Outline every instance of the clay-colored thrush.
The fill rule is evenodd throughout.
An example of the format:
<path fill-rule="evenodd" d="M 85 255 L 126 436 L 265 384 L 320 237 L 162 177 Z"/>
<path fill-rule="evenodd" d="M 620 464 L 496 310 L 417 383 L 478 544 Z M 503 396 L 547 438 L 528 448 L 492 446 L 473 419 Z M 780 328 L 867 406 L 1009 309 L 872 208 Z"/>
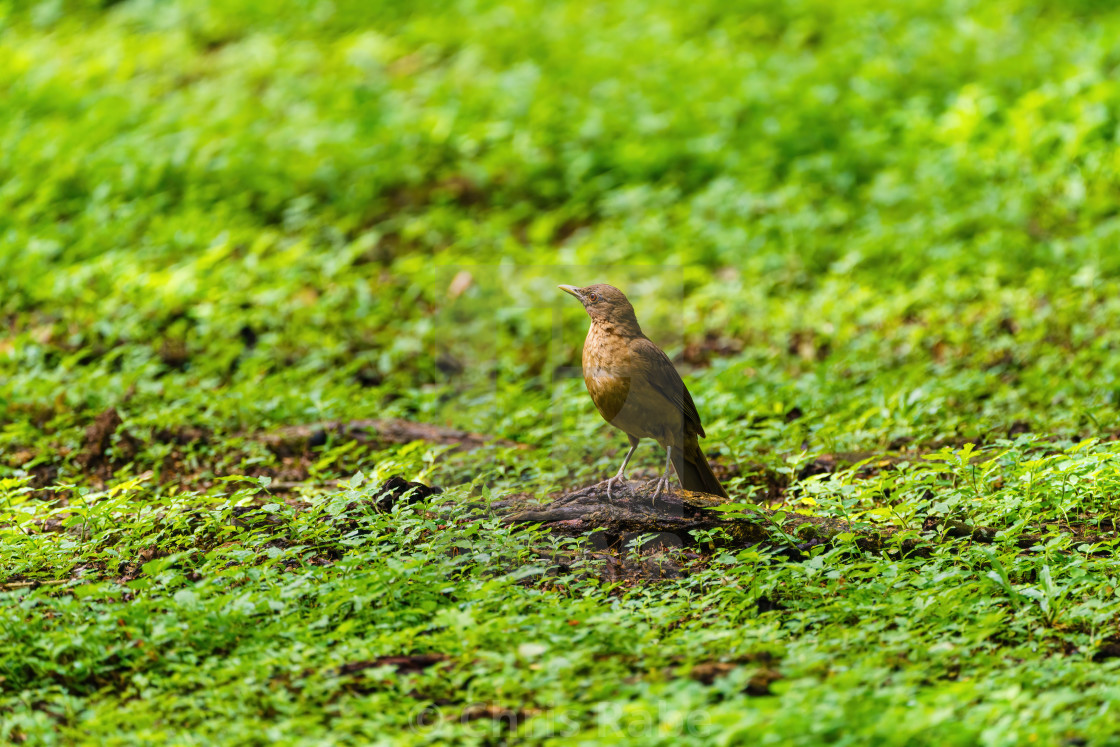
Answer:
<path fill-rule="evenodd" d="M 683 488 L 727 497 L 727 493 L 713 473 L 697 441 L 705 433 L 692 397 L 667 355 L 643 334 L 631 304 L 620 290 L 604 283 L 582 288 L 564 285 L 558 287 L 581 301 L 591 320 L 582 355 L 584 381 L 597 409 L 607 422 L 626 433 L 630 446 L 618 473 L 607 481 L 607 496 L 611 498 L 611 487 L 617 482 L 626 480 L 625 469 L 641 438 L 652 438 L 667 449 L 666 468 L 653 493 L 654 501 L 669 484 L 670 467 L 674 467 Z"/>

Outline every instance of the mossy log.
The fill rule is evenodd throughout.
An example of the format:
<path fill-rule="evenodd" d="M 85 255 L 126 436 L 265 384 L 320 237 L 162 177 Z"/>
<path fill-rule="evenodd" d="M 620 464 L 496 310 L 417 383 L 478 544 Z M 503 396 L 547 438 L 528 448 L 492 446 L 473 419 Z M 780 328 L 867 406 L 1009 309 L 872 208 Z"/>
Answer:
<path fill-rule="evenodd" d="M 966 538 L 985 545 L 997 541 L 998 529 L 971 526 L 958 520 L 927 521 L 922 527 L 907 531 L 830 517 L 798 513 L 786 508 L 773 509 L 755 505 L 744 511 L 721 511 L 716 508 L 729 501 L 709 494 L 674 489 L 653 500 L 653 483 L 616 483 L 608 500 L 605 483 L 579 488 L 545 505 L 509 504 L 500 507 L 509 513 L 503 520 L 508 523 L 538 523 L 558 534 L 577 537 L 598 529 L 599 543 L 609 546 L 624 544 L 637 536 L 677 537 L 667 543 L 688 546 L 709 543 L 707 531 L 721 529 L 717 543 L 734 549 L 765 544 L 797 557 L 814 546 L 832 544 L 839 539 L 853 542 L 857 550 L 879 554 L 889 551 L 904 554 L 926 554 L 935 544 Z M 1014 545 L 1025 550 L 1044 540 L 1036 533 L 1015 536 Z M 1103 538 L 1085 537 L 1086 542 Z"/>

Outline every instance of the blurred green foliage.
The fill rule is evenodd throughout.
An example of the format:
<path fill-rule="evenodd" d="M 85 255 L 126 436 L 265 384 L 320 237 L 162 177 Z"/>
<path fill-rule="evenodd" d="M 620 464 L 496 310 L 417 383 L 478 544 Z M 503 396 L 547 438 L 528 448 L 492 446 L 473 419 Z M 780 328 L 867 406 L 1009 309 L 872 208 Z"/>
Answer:
<path fill-rule="evenodd" d="M 447 339 L 468 341 L 486 366 L 519 375 L 576 359 L 575 310 L 566 309 L 564 354 L 549 362 L 539 342 L 557 334 L 549 315 L 522 318 L 519 308 L 557 306 L 549 283 L 613 280 L 631 293 L 654 338 L 679 346 L 714 332 L 739 340 L 757 385 L 705 381 L 708 418 L 766 412 L 772 402 L 801 407 L 820 427 L 845 432 L 870 394 L 882 404 L 872 430 L 884 441 L 948 430 L 972 439 L 1019 420 L 1072 434 L 1115 424 L 1118 199 L 1116 15 L 1093 3 L 747 2 L 730 11 L 719 3 L 369 3 L 293 1 L 265 6 L 247 1 L 2 4 L 0 161 L 0 308 L 9 329 L 2 395 L 9 404 L 44 403 L 66 394 L 52 427 L 71 430 L 134 386 L 134 418 L 176 417 L 238 427 L 330 414 L 383 412 L 386 390 L 399 410 L 436 407 L 416 384 L 447 383 L 435 364 Z M 449 266 L 478 265 L 493 282 L 468 289 L 490 313 L 463 320 L 448 292 Z M 456 407 L 441 415 L 515 435 L 529 424 Z M 360 391 L 353 372 L 366 365 L 388 382 L 384 392 Z M 528 288 L 524 269 L 555 267 L 549 280 Z M 961 416 L 931 427 L 914 407 Z M 168 340 L 186 356 L 169 367 L 158 354 Z M 660 267 L 637 286 L 624 283 L 638 265 Z M 733 407 L 710 392 L 733 391 Z M 260 341 L 248 351 L 238 334 Z"/>

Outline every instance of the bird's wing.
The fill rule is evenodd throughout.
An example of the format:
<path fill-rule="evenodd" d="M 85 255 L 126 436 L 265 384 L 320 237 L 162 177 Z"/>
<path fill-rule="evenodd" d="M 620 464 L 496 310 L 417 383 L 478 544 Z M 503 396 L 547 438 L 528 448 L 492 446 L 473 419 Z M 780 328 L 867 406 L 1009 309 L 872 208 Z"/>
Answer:
<path fill-rule="evenodd" d="M 640 337 L 633 340 L 630 345 L 632 356 L 639 361 L 639 366 L 648 368 L 648 380 L 652 386 L 670 401 L 682 413 L 686 426 L 690 426 L 701 438 L 705 435 L 696 406 L 686 386 L 667 355 L 655 344 L 647 338 Z"/>

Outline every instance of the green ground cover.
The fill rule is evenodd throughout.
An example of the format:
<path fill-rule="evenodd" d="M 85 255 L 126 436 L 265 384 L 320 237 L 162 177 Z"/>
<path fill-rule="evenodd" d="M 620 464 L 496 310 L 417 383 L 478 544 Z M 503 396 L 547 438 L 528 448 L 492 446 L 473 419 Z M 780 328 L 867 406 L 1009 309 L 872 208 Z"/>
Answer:
<path fill-rule="evenodd" d="M 647 2 L 252 0 L 0 1 L 0 739 L 34 744 L 627 743 L 1120 744 L 1120 566 L 1114 559 L 1120 486 L 1120 10 L 1105 2 L 815 0 Z M 629 293 L 647 333 L 676 359 L 704 417 L 707 450 L 736 502 L 843 519 L 852 529 L 828 544 L 732 546 L 717 535 L 692 548 L 643 556 L 630 547 L 600 553 L 540 529 L 511 528 L 471 507 L 519 494 L 543 499 L 614 473 L 626 441 L 602 423 L 575 375 L 587 317 L 555 284 L 611 282 Z M 352 439 L 332 430 L 294 446 L 275 435 L 306 424 L 390 418 L 486 434 L 485 445 L 442 430 L 429 439 Z M 394 474 L 444 488 L 415 502 L 385 500 L 380 486 Z M 887 552 L 869 552 L 858 540 L 877 528 L 898 530 Z M 652 475 L 662 455 L 646 444 L 634 462 Z M 611 570 L 666 562 L 665 578 Z"/>

